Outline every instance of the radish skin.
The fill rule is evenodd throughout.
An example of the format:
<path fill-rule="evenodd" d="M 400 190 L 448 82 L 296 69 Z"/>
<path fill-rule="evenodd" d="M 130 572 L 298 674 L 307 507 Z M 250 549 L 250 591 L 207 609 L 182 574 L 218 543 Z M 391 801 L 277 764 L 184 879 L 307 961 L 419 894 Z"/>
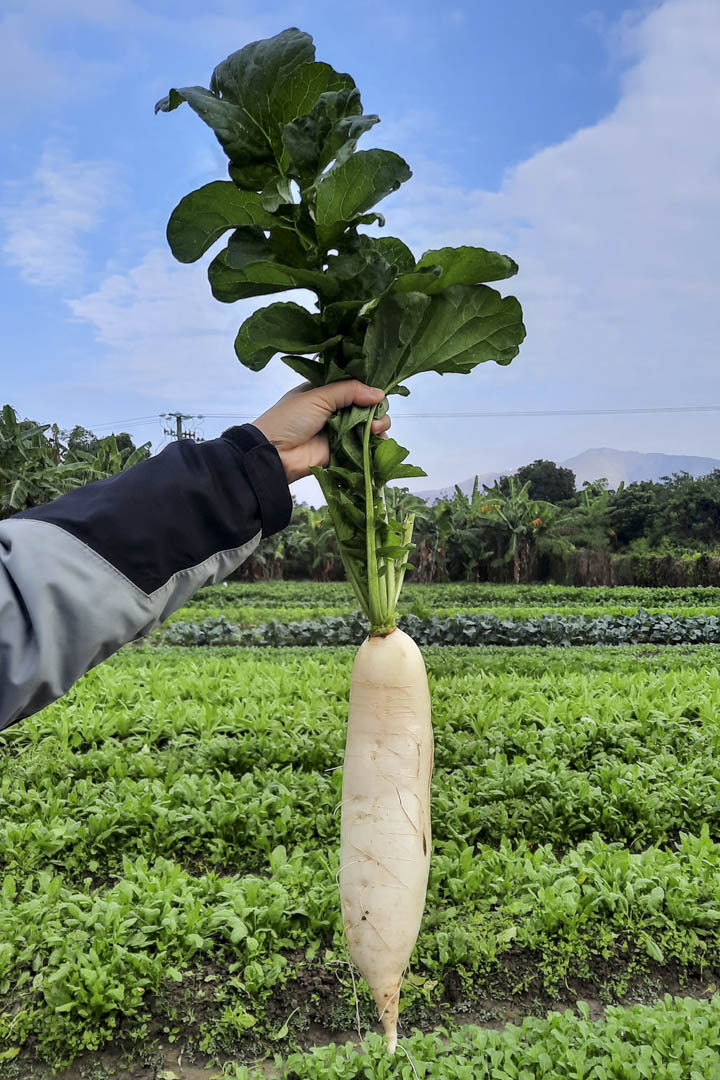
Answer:
<path fill-rule="evenodd" d="M 372 991 L 385 1032 L 389 1052 L 394 1053 L 397 1042 L 398 1001 L 402 980 L 418 935 L 425 902 L 431 850 L 430 787 L 433 763 L 433 736 L 427 675 L 421 652 L 411 638 L 397 628 L 386 636 L 368 637 L 357 652 L 351 679 L 349 717 L 342 790 L 340 870 L 339 877 L 342 914 L 350 955 Z"/>

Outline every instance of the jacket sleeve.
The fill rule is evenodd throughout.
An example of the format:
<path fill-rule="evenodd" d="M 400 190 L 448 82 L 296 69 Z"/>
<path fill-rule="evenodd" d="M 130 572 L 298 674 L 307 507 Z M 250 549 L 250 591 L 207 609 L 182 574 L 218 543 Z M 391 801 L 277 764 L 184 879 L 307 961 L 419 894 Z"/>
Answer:
<path fill-rule="evenodd" d="M 78 678 L 126 643 L 147 634 L 202 587 L 223 580 L 249 556 L 262 538 L 287 526 L 292 512 L 292 502 L 280 457 L 258 429 L 249 424 L 228 429 L 220 438 L 199 444 L 182 440 L 125 472 L 75 490 L 42 507 L 25 511 L 0 522 L 0 729 L 39 710 L 66 692 Z"/>

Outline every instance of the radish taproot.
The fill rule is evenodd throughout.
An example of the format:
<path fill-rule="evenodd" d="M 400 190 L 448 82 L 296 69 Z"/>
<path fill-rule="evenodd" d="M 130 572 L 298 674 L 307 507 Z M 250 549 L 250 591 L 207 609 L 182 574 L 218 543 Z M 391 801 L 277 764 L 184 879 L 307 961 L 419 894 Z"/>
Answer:
<path fill-rule="evenodd" d="M 433 759 L 433 736 L 428 685 L 423 657 L 414 641 L 398 628 L 386 636 L 369 637 L 359 649 L 352 670 L 348 730 L 343 773 L 339 883 L 343 918 L 350 955 L 372 991 L 387 1038 L 388 1048 L 393 1053 L 397 1039 L 398 1002 L 402 979 L 416 941 L 424 907 L 431 848 L 430 793 Z"/>
<path fill-rule="evenodd" d="M 512 277 L 518 269 L 512 258 L 477 246 L 428 250 L 418 259 L 398 237 L 364 234 L 361 227 L 385 222 L 372 208 L 412 176 L 399 155 L 382 149 L 356 150 L 358 139 L 380 119 L 365 114 L 353 78 L 316 61 L 311 35 L 293 28 L 235 51 L 214 69 L 209 87 L 174 88 L 155 108 L 169 113 L 185 102 L 211 127 L 229 159 L 229 181 L 213 181 L 184 197 L 170 216 L 167 234 L 172 253 L 182 262 L 194 262 L 230 229 L 229 241 L 210 263 L 208 275 L 213 295 L 224 303 L 297 288 L 314 291 L 315 311 L 288 301 L 256 309 L 240 326 L 235 342 L 235 354 L 246 367 L 259 372 L 277 352 L 288 366 L 314 387 L 353 378 L 392 394 L 408 395 L 405 380 L 421 372 L 468 374 L 481 362 L 511 363 L 525 335 L 520 304 L 482 283 Z M 370 627 L 353 669 L 342 804 L 340 886 L 344 923 L 350 954 L 372 989 L 391 1050 L 395 1048 L 400 985 L 419 931 L 426 891 L 431 847 L 429 793 L 433 747 L 427 679 L 420 651 L 396 626 L 398 601 L 412 545 L 413 514 L 402 511 L 402 500 L 386 498 L 386 484 L 426 474 L 405 461 L 409 452 L 392 439 L 374 436 L 370 424 L 387 409 L 387 397 L 380 407 L 343 409 L 328 421 L 329 465 L 314 471 L 327 503 L 344 567 Z"/>

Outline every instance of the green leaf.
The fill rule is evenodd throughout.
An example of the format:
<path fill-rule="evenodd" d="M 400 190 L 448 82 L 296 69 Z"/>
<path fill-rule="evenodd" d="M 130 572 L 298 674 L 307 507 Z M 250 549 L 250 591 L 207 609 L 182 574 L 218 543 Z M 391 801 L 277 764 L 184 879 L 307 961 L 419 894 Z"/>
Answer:
<path fill-rule="evenodd" d="M 302 356 L 287 355 L 282 357 L 282 361 L 294 371 L 310 382 L 314 386 L 318 386 L 323 385 L 324 379 L 324 365 L 318 361 Z"/>
<path fill-rule="evenodd" d="M 235 350 L 239 360 L 252 370 L 261 370 L 275 353 L 281 351 L 305 353 L 319 352 L 339 342 L 339 337 L 326 338 L 321 319 L 294 302 L 272 304 L 253 313 L 241 326 L 235 341 Z"/>
<path fill-rule="evenodd" d="M 646 950 L 651 957 L 662 965 L 665 961 L 663 952 L 659 945 L 648 935 L 644 933 L 643 938 L 645 942 Z"/>
<path fill-rule="evenodd" d="M 289 206 L 294 203 L 293 196 L 290 186 L 290 181 L 287 177 L 275 175 L 265 184 L 260 196 L 263 207 L 270 213 L 275 214 L 282 206 Z"/>
<path fill-rule="evenodd" d="M 364 482 L 362 472 L 356 469 L 352 470 L 334 465 L 329 465 L 326 470 L 327 474 L 342 481 L 351 489 L 360 491 L 364 490 Z"/>
<path fill-rule="evenodd" d="M 515 356 L 525 335 L 520 305 L 514 297 L 502 298 L 499 293 L 483 285 L 467 286 L 456 285 L 432 297 L 417 293 L 393 294 L 382 298 L 372 313 L 365 341 L 368 383 L 387 388 L 420 371 L 467 373 L 480 363 L 490 360 L 506 365 Z"/>
<path fill-rule="evenodd" d="M 368 299 L 381 295 L 395 278 L 395 270 L 383 256 L 373 238 L 366 236 L 357 236 L 351 247 L 335 256 L 328 256 L 327 262 L 329 274 L 337 285 L 339 298 L 355 301 L 361 298 Z"/>
<path fill-rule="evenodd" d="M 463 246 L 459 248 L 448 247 L 425 252 L 418 262 L 414 272 L 400 276 L 393 287 L 393 291 L 417 291 L 434 294 L 453 285 L 460 284 L 468 285 L 504 279 L 514 275 L 518 270 L 517 264 L 507 256 L 478 247 Z"/>
<path fill-rule="evenodd" d="M 283 137 L 287 125 L 311 112 L 319 99 L 325 96 L 356 90 L 354 81 L 349 75 L 335 71 L 330 65 L 323 63 L 313 63 L 297 71 L 276 94 L 271 121 L 271 137 L 277 158 L 288 158 Z"/>
<path fill-rule="evenodd" d="M 403 159 L 390 151 L 375 149 L 356 152 L 345 162 L 331 171 L 317 187 L 315 215 L 319 243 L 326 249 L 332 247 L 341 237 L 346 228 L 358 217 L 392 192 L 411 176 L 411 171 Z"/>
<path fill-rule="evenodd" d="M 417 466 L 403 464 L 403 465 L 398 466 L 391 479 L 395 479 L 421 477 L 427 476 L 427 474 L 421 467 Z"/>
<path fill-rule="evenodd" d="M 270 156 L 268 141 L 261 131 L 248 122 L 248 118 L 242 109 L 228 100 L 221 99 L 213 92 L 199 86 L 171 89 L 167 97 L 159 101 L 155 107 L 155 113 L 172 111 L 185 101 L 214 132 L 224 151 L 231 161 L 256 167 L 260 163 L 266 162 Z"/>
<path fill-rule="evenodd" d="M 382 228 L 385 226 L 386 220 L 383 214 L 376 212 L 370 212 L 358 215 L 351 220 L 350 224 L 352 227 L 356 227 L 360 225 L 373 225 L 375 224 Z"/>
<path fill-rule="evenodd" d="M 411 250 L 398 238 L 391 236 L 384 236 L 380 237 L 367 237 L 372 243 L 376 251 L 378 251 L 398 275 L 414 269 L 415 260 Z"/>
<path fill-rule="evenodd" d="M 12 509 L 19 509 L 23 507 L 27 499 L 29 492 L 29 487 L 23 478 L 17 478 L 11 483 L 7 500 L 8 506 Z"/>
<path fill-rule="evenodd" d="M 366 422 L 370 411 L 369 407 L 353 405 L 333 415 L 328 422 L 335 430 L 340 440 L 351 430 L 360 424 Z M 388 409 L 388 402 L 384 399 L 375 408 L 374 419 L 380 419 L 385 415 Z"/>
<path fill-rule="evenodd" d="M 239 165 L 230 161 L 228 167 L 228 172 L 233 182 L 241 189 L 256 192 L 260 192 L 278 175 L 276 162 L 272 161 L 256 162 Z"/>
<path fill-rule="evenodd" d="M 234 52 L 215 68 L 211 81 L 211 90 L 243 108 L 251 115 L 255 112 L 255 121 L 268 120 L 270 115 L 270 101 L 278 90 L 278 84 L 284 82 L 301 67 L 315 61 L 315 50 L 311 35 L 296 28 L 291 27 L 270 38 L 255 41 Z"/>
<path fill-rule="evenodd" d="M 340 301 L 329 304 L 325 307 L 323 315 L 325 324 L 332 333 L 348 334 L 360 310 L 364 306 L 365 300 L 354 300 L 352 301 Z"/>
<path fill-rule="evenodd" d="M 195 261 L 227 230 L 240 227 L 257 226 L 258 230 L 276 228 L 281 222 L 263 208 L 259 196 L 254 192 L 240 191 L 231 181 L 214 181 L 185 196 L 173 211 L 167 227 L 167 239 L 173 254 L 179 261 L 187 263 Z"/>
<path fill-rule="evenodd" d="M 426 475 L 422 470 L 412 466 L 402 466 L 410 451 L 401 446 L 394 439 L 388 438 L 386 439 L 378 439 L 374 449 L 373 460 L 373 471 L 377 486 L 383 486 L 390 480 L 407 476 L 422 476 Z"/>
<path fill-rule="evenodd" d="M 270 260 L 274 258 L 270 241 L 263 229 L 257 226 L 246 226 L 235 230 L 228 242 L 227 251 L 227 265 L 234 269 L 242 269 L 246 264 Z"/>
<path fill-rule="evenodd" d="M 242 269 L 236 269 L 230 265 L 232 252 L 230 244 L 227 249 L 220 252 L 208 267 L 208 276 L 213 294 L 217 300 L 228 303 L 255 296 L 301 288 L 314 290 L 319 294 L 323 287 L 332 285 L 326 276 L 320 271 L 311 271 L 287 266 L 275 261 L 255 262 L 246 264 Z"/>
<path fill-rule="evenodd" d="M 405 558 L 410 549 L 410 545 L 404 546 L 389 544 L 385 544 L 376 549 L 376 552 L 379 557 L 396 560 Z"/>
<path fill-rule="evenodd" d="M 310 34 L 291 28 L 270 38 L 254 42 L 235 52 L 215 68 L 210 85 L 211 91 L 241 108 L 253 124 L 265 137 L 266 144 L 278 162 L 283 154 L 282 130 L 287 123 L 308 113 L 321 94 L 355 86 L 350 76 L 338 73 L 327 64 L 314 62 L 315 51 Z"/>
<path fill-rule="evenodd" d="M 248 1029 L 252 1027 L 256 1024 L 257 1020 L 255 1016 L 243 1011 L 237 1017 L 238 1022 L 243 1029 Z"/>
<path fill-rule="evenodd" d="M 305 182 L 315 180 L 327 167 L 334 158 L 339 165 L 346 160 L 354 150 L 360 136 L 380 120 L 375 115 L 363 116 L 360 93 L 354 85 L 341 90 L 326 92 L 320 95 L 311 111 L 287 124 L 283 130 L 283 140 L 291 163 L 298 177 Z"/>

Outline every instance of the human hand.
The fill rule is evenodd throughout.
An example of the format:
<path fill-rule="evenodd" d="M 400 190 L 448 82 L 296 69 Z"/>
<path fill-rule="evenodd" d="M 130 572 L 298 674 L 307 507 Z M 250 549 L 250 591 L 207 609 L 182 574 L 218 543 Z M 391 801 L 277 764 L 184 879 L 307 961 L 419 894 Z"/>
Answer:
<path fill-rule="evenodd" d="M 313 389 L 308 382 L 293 389 L 257 419 L 253 423 L 278 450 L 289 484 L 309 474 L 312 466 L 327 466 L 329 459 L 328 439 L 324 429 L 329 417 L 338 410 L 354 405 L 365 407 L 379 404 L 386 397 L 382 389 L 368 386 L 357 380 L 346 380 Z M 372 423 L 371 429 L 374 434 L 381 435 L 391 426 L 388 414 Z"/>

